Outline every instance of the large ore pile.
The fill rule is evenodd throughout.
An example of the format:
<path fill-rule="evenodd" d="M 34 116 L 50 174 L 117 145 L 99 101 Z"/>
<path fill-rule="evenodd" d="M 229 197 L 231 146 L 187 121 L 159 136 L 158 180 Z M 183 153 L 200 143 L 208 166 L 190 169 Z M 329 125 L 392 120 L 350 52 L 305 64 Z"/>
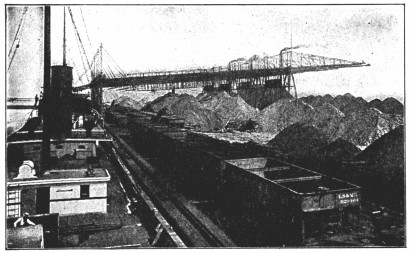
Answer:
<path fill-rule="evenodd" d="M 352 143 L 340 138 L 328 144 L 317 149 L 314 155 L 310 158 L 315 161 L 313 165 L 315 165 L 323 173 L 334 176 L 338 178 L 345 178 L 342 168 L 344 162 L 352 160 L 361 150 Z"/>
<path fill-rule="evenodd" d="M 347 94 L 333 98 L 329 95 L 321 96 L 311 96 L 300 99 L 298 106 L 292 101 L 287 101 L 281 100 L 264 109 L 257 118 L 262 130 L 277 134 L 290 125 L 298 122 L 302 122 L 315 128 L 328 137 L 330 142 L 340 138 L 348 141 L 363 149 L 382 136 L 398 126 L 403 124 L 403 116 L 401 115 L 383 113 L 369 105 L 364 99 L 355 97 L 350 94 Z"/>
<path fill-rule="evenodd" d="M 353 143 L 359 148 L 363 149 L 382 136 L 398 126 L 403 124 L 403 117 L 396 115 L 384 114 L 373 108 L 359 108 L 361 109 L 349 111 L 343 116 L 325 118 L 325 115 L 322 119 L 314 118 L 307 120 L 308 123 L 314 126 L 329 137 L 333 141 L 339 138 L 346 140 Z"/>
<path fill-rule="evenodd" d="M 401 207 L 404 174 L 403 173 L 403 163 L 399 165 L 399 161 L 403 162 L 403 135 L 398 133 L 402 128 L 404 115 L 392 113 L 385 113 L 367 103 L 364 99 L 355 97 L 349 94 L 333 98 L 329 95 L 323 96 L 311 96 L 299 100 L 311 106 L 312 110 L 306 109 L 306 117 L 300 113 L 295 114 L 291 119 L 296 122 L 288 126 L 278 133 L 268 144 L 273 147 L 288 155 L 290 162 L 340 178 L 357 183 L 363 187 L 367 195 L 371 196 L 376 192 L 375 188 L 380 187 L 396 194 L 395 201 Z M 393 206 L 388 193 L 384 193 L 380 189 L 377 194 L 384 197 L 380 198 L 381 204 Z M 271 120 L 274 126 L 279 125 L 278 121 L 290 122 L 290 118 L 281 119 L 285 114 L 278 117 L 273 112 Z M 365 165 L 361 162 L 350 167 L 346 167 L 354 157 L 359 161 L 365 160 Z M 390 108 L 395 108 L 395 106 L 386 106 Z M 394 142 L 393 135 L 397 138 Z M 361 149 L 366 149 L 360 154 Z M 379 199 L 376 194 L 374 199 Z M 367 175 L 362 171 L 368 171 Z M 390 102 L 395 105 L 399 103 Z"/>
<path fill-rule="evenodd" d="M 112 101 L 117 99 L 122 96 L 127 96 L 145 106 L 147 103 L 165 95 L 171 91 L 169 90 L 146 91 L 144 91 L 124 90 L 108 89 L 103 91 L 103 103 L 107 104 L 111 104 Z M 195 96 L 201 92 L 201 88 L 194 88 L 192 89 L 176 89 L 175 92 L 179 94 L 184 93 L 189 94 Z"/>
<path fill-rule="evenodd" d="M 249 105 L 239 96 L 231 96 L 224 91 L 216 93 L 201 94 L 197 97 L 199 102 L 206 108 L 211 110 L 218 114 L 225 122 L 232 121 L 244 121 L 255 117 L 257 112 L 256 109 Z"/>
<path fill-rule="evenodd" d="M 268 145 L 275 148 L 285 154 L 292 156 L 299 156 L 304 155 L 329 143 L 328 137 L 316 128 L 308 124 L 299 122 L 291 125 L 282 131 L 271 140 L 268 143 Z"/>
<path fill-rule="evenodd" d="M 186 94 L 177 94 L 169 93 L 157 98 L 151 102 L 148 103 L 141 109 L 144 110 L 162 114 L 174 115 L 185 119 L 185 123 L 194 127 L 195 129 L 203 131 L 214 131 L 223 129 L 229 121 L 238 121 L 243 122 L 255 117 L 257 110 L 246 103 L 241 97 L 237 96 L 232 97 L 222 90 L 222 92 L 202 93 L 196 97 Z"/>
<path fill-rule="evenodd" d="M 199 103 L 195 97 L 187 94 L 180 94 L 169 93 L 165 95 L 154 100 L 146 105 L 142 110 L 150 111 L 164 115 L 174 115 L 180 117 L 184 119 L 186 124 L 192 125 L 195 129 L 203 131 L 212 131 L 220 129 L 224 127 L 222 119 L 214 112 L 210 110 L 205 108 L 201 103 Z"/>
<path fill-rule="evenodd" d="M 387 203 L 392 207 L 401 210 L 404 208 L 405 171 L 404 162 L 404 130 L 402 125 L 392 131 L 386 134 L 376 141 L 355 157 L 356 163 L 352 164 L 350 168 L 352 174 L 353 180 L 364 186 L 368 194 L 373 199 Z"/>
<path fill-rule="evenodd" d="M 147 111 L 158 113 L 161 110 L 165 108 L 167 108 L 168 109 L 172 104 L 178 100 L 180 95 L 179 94 L 175 94 L 170 92 L 171 93 L 168 93 L 163 96 L 161 96 L 146 104 L 142 109 L 142 110 Z"/>
<path fill-rule="evenodd" d="M 361 150 L 352 143 L 343 139 L 340 138 L 318 149 L 317 154 L 324 157 L 335 159 L 348 161 L 354 159 L 355 155 L 361 152 Z"/>
<path fill-rule="evenodd" d="M 259 131 L 265 132 L 269 132 L 274 134 L 278 134 L 287 127 L 291 125 L 300 121 L 305 121 L 311 118 L 314 113 L 313 107 L 304 103 L 300 101 L 295 101 L 287 99 L 281 99 L 262 110 L 257 116 L 256 119 L 260 127 Z"/>
<path fill-rule="evenodd" d="M 346 114 L 363 109 L 368 108 L 368 102 L 364 99 L 361 97 L 356 97 L 350 94 L 351 93 L 347 93 L 345 94 L 336 96 L 330 103 L 340 110 L 341 111 Z"/>
<path fill-rule="evenodd" d="M 179 96 L 179 99 L 172 104 L 169 109 L 169 113 L 185 119 L 185 123 L 195 126 L 197 129 L 205 131 L 211 131 L 218 130 L 224 127 L 223 121 L 216 112 L 213 111 L 206 108 L 200 103 L 191 95 L 184 94 Z"/>
<path fill-rule="evenodd" d="M 373 107 L 379 110 L 384 113 L 391 114 L 396 114 L 403 115 L 404 113 L 404 105 L 400 102 L 394 98 L 388 98 L 382 101 L 379 99 L 375 99 L 369 102 L 369 106 Z"/>
<path fill-rule="evenodd" d="M 248 89 L 238 89 L 237 94 L 247 103 L 253 107 L 261 110 L 272 104 L 282 99 L 292 99 L 293 97 L 288 91 L 283 88 L 275 88 L 255 87 L 251 87 Z"/>
<path fill-rule="evenodd" d="M 328 94 L 323 96 L 319 95 L 316 96 L 312 95 L 298 99 L 304 102 L 313 106 L 313 107 L 317 107 L 322 105 L 326 103 L 332 103 L 333 99 L 335 98 Z"/>
<path fill-rule="evenodd" d="M 119 106 L 134 109 L 139 110 L 142 108 L 142 104 L 127 96 L 122 96 L 112 101 L 111 106 Z"/>

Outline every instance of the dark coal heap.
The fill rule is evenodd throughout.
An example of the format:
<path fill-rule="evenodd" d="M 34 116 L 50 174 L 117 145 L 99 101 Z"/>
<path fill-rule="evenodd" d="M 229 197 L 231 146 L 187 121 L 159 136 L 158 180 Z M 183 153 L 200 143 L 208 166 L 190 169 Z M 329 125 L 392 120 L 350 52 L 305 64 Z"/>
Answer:
<path fill-rule="evenodd" d="M 403 115 L 404 113 L 404 105 L 396 99 L 391 97 L 382 101 L 379 99 L 375 99 L 369 102 L 369 106 L 377 109 L 384 113 L 391 114 L 396 114 Z"/>
<path fill-rule="evenodd" d="M 386 134 L 376 141 L 355 157 L 355 164 L 351 165 L 350 169 L 352 170 L 356 180 L 366 188 L 367 192 L 373 199 L 383 201 L 390 204 L 391 207 L 402 210 L 404 207 L 405 171 L 404 162 L 404 130 L 402 125 L 392 131 Z"/>
<path fill-rule="evenodd" d="M 333 141 L 339 138 L 346 140 L 354 144 L 358 147 L 362 148 L 366 147 L 386 133 L 403 124 L 403 116 L 394 114 L 385 113 L 371 106 L 367 101 L 360 97 L 355 97 L 349 93 L 333 97 L 329 95 L 321 96 L 310 96 L 299 99 L 313 107 L 318 112 L 306 121 L 320 130 L 325 134 Z M 394 99 L 388 99 L 388 102 L 393 100 L 398 101 Z M 396 104 L 394 101 L 392 104 Z"/>
<path fill-rule="evenodd" d="M 239 96 L 231 96 L 224 91 L 214 93 L 203 93 L 198 95 L 197 99 L 204 107 L 213 111 L 217 113 L 225 122 L 234 121 L 243 121 L 248 120 L 255 117 L 257 113 L 256 109 L 248 104 Z"/>
<path fill-rule="evenodd" d="M 271 140 L 268 145 L 286 154 L 293 156 L 303 156 L 314 153 L 312 152 L 318 148 L 328 144 L 329 140 L 326 135 L 312 125 L 306 124 L 302 122 L 299 122 L 291 125 L 282 131 Z"/>
<path fill-rule="evenodd" d="M 401 209 L 403 205 L 404 174 L 403 137 L 402 131 L 403 115 L 375 108 L 383 104 L 390 104 L 395 106 L 386 106 L 386 108 L 396 108 L 396 99 L 388 99 L 386 103 L 377 100 L 367 103 L 364 99 L 355 97 L 350 94 L 334 97 L 329 95 L 323 96 L 311 96 L 299 99 L 300 103 L 304 103 L 306 110 L 300 114 L 296 108 L 288 115 L 286 110 L 282 110 L 277 101 L 265 109 L 271 109 L 262 122 L 268 126 L 272 125 L 270 130 L 278 131 L 278 134 L 267 144 L 286 154 L 291 162 L 307 168 L 356 183 L 363 187 L 365 195 L 378 201 L 383 205 Z M 281 130 L 278 126 L 288 125 Z M 366 150 L 360 153 L 361 148 Z M 355 158 L 355 163 L 350 162 Z M 389 197 L 395 194 L 394 198 Z M 312 106 L 309 110 L 307 106 Z"/>
<path fill-rule="evenodd" d="M 362 151 L 358 148 L 352 143 L 343 139 L 340 138 L 322 147 L 318 150 L 318 154 L 321 156 L 339 160 L 352 160 L 355 156 L 356 155 Z"/>
<path fill-rule="evenodd" d="M 252 87 L 248 89 L 241 89 L 237 90 L 237 94 L 247 103 L 253 107 L 261 110 L 278 101 L 282 99 L 293 99 L 293 97 L 288 91 L 283 88 L 278 88 Z"/>
<path fill-rule="evenodd" d="M 172 104 L 178 100 L 180 95 L 169 92 L 163 96 L 159 97 L 148 103 L 142 108 L 142 110 L 147 111 L 158 113 L 161 109 L 165 108 L 169 108 Z"/>
<path fill-rule="evenodd" d="M 143 107 L 142 104 L 127 96 L 122 96 L 112 101 L 111 106 L 119 106 L 134 109 L 139 110 Z"/>

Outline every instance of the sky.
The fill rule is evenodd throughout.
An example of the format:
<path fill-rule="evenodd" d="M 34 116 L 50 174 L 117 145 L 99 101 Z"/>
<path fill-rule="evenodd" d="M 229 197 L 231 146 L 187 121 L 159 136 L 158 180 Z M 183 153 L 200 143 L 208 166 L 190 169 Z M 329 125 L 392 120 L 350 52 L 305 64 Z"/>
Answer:
<path fill-rule="evenodd" d="M 348 93 L 368 99 L 394 97 L 404 102 L 404 10 L 402 5 L 332 5 L 289 6 L 285 5 L 257 6 L 134 6 L 71 6 L 75 22 L 90 62 L 100 43 L 125 72 L 203 68 L 210 68 L 214 66 L 226 66 L 231 60 L 243 57 L 248 58 L 254 55 L 276 55 L 284 47 L 303 45 L 299 52 L 369 63 L 370 67 L 352 68 L 329 71 L 296 74 L 295 79 L 299 96 L 328 94 L 335 95 Z M 42 8 L 30 7 L 21 34 L 20 46 L 8 73 L 8 96 L 33 97 L 35 93 L 39 93 L 42 85 Z M 62 64 L 63 20 L 63 6 L 51 6 L 51 22 L 52 64 Z M 75 67 L 74 74 L 75 82 L 84 71 L 70 16 L 66 12 L 67 32 L 68 64 Z M 23 8 L 7 8 L 7 53 L 14 38 L 16 28 L 20 20 Z"/>

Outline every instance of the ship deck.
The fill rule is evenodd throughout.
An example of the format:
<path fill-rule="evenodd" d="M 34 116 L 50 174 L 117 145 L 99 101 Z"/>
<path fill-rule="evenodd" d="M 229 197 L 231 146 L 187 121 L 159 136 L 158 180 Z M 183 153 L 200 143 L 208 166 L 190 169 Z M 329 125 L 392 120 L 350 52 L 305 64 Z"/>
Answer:
<path fill-rule="evenodd" d="M 115 171 L 114 166 L 106 157 L 103 149 L 99 149 L 103 153 L 99 161 L 102 168 L 110 173 L 111 178 L 107 188 L 107 214 L 94 213 L 73 215 L 60 217 L 60 224 L 62 232 L 60 240 L 63 247 L 102 248 L 115 248 L 150 247 L 149 238 L 149 234 L 142 224 L 140 217 L 131 213 L 128 207 L 128 200 L 120 181 Z M 87 227 L 93 227 L 96 229 L 87 231 Z"/>

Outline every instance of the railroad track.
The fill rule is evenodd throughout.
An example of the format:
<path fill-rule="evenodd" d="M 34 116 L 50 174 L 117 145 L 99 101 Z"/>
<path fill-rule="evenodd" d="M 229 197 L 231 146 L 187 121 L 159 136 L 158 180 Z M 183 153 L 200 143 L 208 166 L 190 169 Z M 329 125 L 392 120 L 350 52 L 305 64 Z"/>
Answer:
<path fill-rule="evenodd" d="M 142 157 L 120 137 L 115 133 L 110 126 L 106 125 L 107 130 L 113 136 L 113 141 L 112 152 L 118 161 L 123 172 L 119 171 L 122 175 L 123 184 L 129 195 L 133 196 L 134 201 L 138 202 L 136 195 L 138 191 L 143 191 L 143 195 L 147 195 L 153 205 L 150 212 L 154 212 L 158 211 L 159 216 L 164 218 L 157 219 L 167 224 L 161 226 L 166 228 L 169 237 L 173 240 L 175 245 L 191 247 L 234 247 L 236 246 L 228 236 L 206 216 L 194 206 L 187 202 L 184 197 L 168 187 L 164 187 L 162 183 L 157 179 L 153 173 L 156 170 Z M 181 238 L 181 243 L 178 242 L 177 238 Z"/>

